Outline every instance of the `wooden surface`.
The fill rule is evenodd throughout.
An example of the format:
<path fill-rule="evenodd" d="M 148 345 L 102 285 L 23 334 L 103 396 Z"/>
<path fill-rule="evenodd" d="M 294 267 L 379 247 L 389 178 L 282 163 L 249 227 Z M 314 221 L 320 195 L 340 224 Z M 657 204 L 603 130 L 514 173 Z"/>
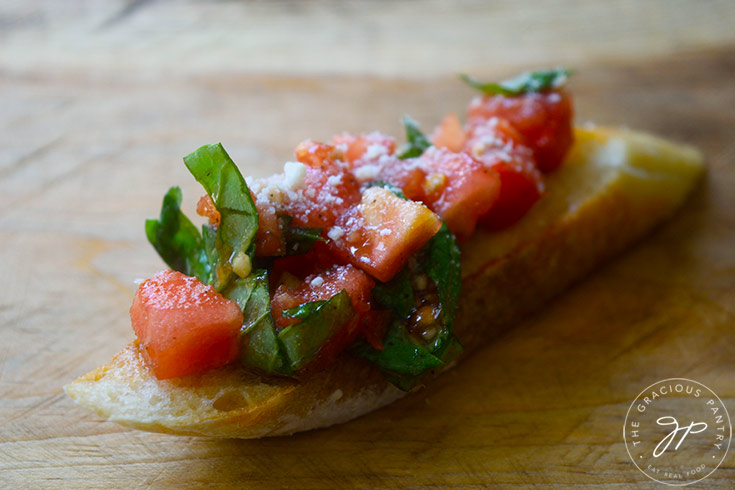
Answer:
<path fill-rule="evenodd" d="M 262 2 L 28 2 L 0 4 L 0 269 L 4 275 L 0 305 L 0 488 L 437 487 L 515 487 L 656 488 L 628 460 L 621 434 L 627 407 L 644 387 L 664 377 L 688 377 L 706 384 L 735 410 L 735 66 L 735 9 L 731 2 L 546 2 L 542 4 L 410 2 L 386 3 Z M 572 83 L 579 119 L 643 129 L 700 146 L 708 158 L 708 176 L 682 212 L 637 246 L 417 395 L 346 425 L 285 438 L 257 441 L 218 441 L 134 432 L 97 419 L 64 397 L 62 385 L 105 361 L 132 337 L 127 311 L 138 279 L 163 267 L 143 235 L 143 220 L 155 214 L 167 186 L 181 184 L 190 214 L 200 192 L 179 158 L 200 144 L 221 140 L 245 172 L 260 176 L 276 170 L 296 143 L 305 137 L 326 138 L 336 131 L 381 129 L 398 135 L 398 119 L 405 111 L 430 126 L 447 110 L 461 110 L 472 93 L 453 80 L 457 70 L 502 77 L 517 67 L 573 63 L 578 72 Z M 731 488 L 735 479 L 735 455 L 731 452 L 717 471 L 695 488 Z"/>

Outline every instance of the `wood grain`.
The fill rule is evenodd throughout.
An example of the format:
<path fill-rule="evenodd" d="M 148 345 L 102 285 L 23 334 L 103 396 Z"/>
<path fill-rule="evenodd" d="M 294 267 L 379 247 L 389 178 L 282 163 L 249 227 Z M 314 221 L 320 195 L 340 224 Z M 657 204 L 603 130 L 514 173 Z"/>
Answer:
<path fill-rule="evenodd" d="M 213 5 L 144 2 L 117 18 L 126 1 L 52 8 L 39 2 L 25 2 L 0 9 L 0 232 L 4 278 L 0 309 L 0 488 L 185 488 L 462 487 L 655 488 L 628 460 L 620 432 L 629 403 L 648 384 L 667 377 L 690 377 L 711 387 L 731 410 L 735 407 L 735 167 L 735 83 L 735 41 L 731 32 L 735 11 L 728 2 L 684 3 L 669 9 L 670 2 L 615 2 L 605 8 L 584 2 L 553 2 L 537 8 L 461 3 L 453 10 L 438 2 L 402 2 L 389 15 L 353 1 L 327 19 L 330 4 L 280 2 L 275 6 L 236 2 Z M 572 83 L 579 120 L 643 129 L 700 146 L 709 159 L 707 180 L 680 214 L 639 245 L 417 395 L 343 426 L 284 438 L 259 441 L 215 441 L 135 432 L 101 421 L 74 405 L 61 391 L 62 384 L 104 362 L 132 337 L 127 316 L 136 278 L 149 276 L 162 266 L 141 230 L 144 218 L 155 214 L 166 187 L 181 184 L 190 215 L 199 192 L 179 158 L 204 142 L 222 141 L 242 168 L 255 176 L 273 172 L 290 156 L 290 149 L 304 137 L 326 138 L 336 131 L 381 129 L 397 135 L 404 111 L 431 126 L 448 110 L 461 110 L 471 93 L 452 79 L 457 69 L 502 75 L 519 65 L 574 61 L 578 72 Z M 490 67 L 476 45 L 513 34 L 524 21 L 536 29 Z M 696 488 L 732 488 L 735 460 L 731 453 L 720 468 Z M 496 29 L 492 33 L 466 34 L 462 21 L 480 16 Z M 239 33 L 237 16 L 251 13 L 248 22 L 273 20 L 258 32 Z M 305 26 L 318 31 L 312 46 L 289 43 Z M 418 10 L 423 22 L 417 39 L 400 30 Z M 447 41 L 426 31 L 446 17 Z M 246 47 L 261 47 L 263 52 L 235 60 Z M 588 21 L 599 18 L 603 27 L 595 30 Z M 347 32 L 344 19 L 359 19 Z M 425 56 L 426 47 L 435 47 L 437 56 Z M 289 64 L 301 52 L 306 59 Z"/>

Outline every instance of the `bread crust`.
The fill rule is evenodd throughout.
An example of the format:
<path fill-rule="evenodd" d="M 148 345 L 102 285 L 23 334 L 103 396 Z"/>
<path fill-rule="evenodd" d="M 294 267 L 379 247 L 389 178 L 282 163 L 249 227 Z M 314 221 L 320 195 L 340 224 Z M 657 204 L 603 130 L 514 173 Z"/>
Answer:
<path fill-rule="evenodd" d="M 607 129 L 576 129 L 576 143 L 565 164 L 548 178 L 548 192 L 520 223 L 498 234 L 479 232 L 463 247 L 463 291 L 454 331 L 465 347 L 465 355 L 522 319 L 672 214 L 682 204 L 703 171 L 702 156 L 694 149 L 639 133 Z M 144 430 L 176 434 L 246 438 L 281 435 L 343 423 L 395 401 L 406 394 L 394 387 L 368 362 L 344 355 L 330 368 L 301 381 L 262 378 L 234 365 L 200 375 L 159 382 L 145 363 L 137 342 L 131 343 L 109 362 L 66 386 L 66 392 L 79 403 L 111 421 Z"/>

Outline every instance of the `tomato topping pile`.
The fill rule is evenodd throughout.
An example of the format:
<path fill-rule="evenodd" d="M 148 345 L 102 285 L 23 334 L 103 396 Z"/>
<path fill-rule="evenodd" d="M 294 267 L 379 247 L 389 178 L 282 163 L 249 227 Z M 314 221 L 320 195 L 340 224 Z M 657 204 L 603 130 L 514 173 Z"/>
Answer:
<path fill-rule="evenodd" d="M 269 374 L 298 375 L 329 365 L 339 354 L 362 339 L 364 358 L 399 371 L 398 384 L 438 365 L 451 349 L 451 324 L 456 304 L 444 304 L 459 295 L 459 242 L 470 239 L 478 226 L 489 231 L 503 230 L 521 219 L 544 194 L 544 175 L 560 166 L 573 141 L 571 97 L 555 83 L 565 72 L 540 72 L 497 84 L 467 82 L 486 93 L 470 102 L 464 125 L 456 114 L 448 114 L 427 138 L 412 119 L 406 120 L 408 143 L 399 149 L 394 138 L 380 133 L 335 135 L 329 143 L 306 140 L 295 148 L 295 160 L 285 163 L 283 173 L 260 179 L 244 179 L 221 146 L 202 147 L 184 161 L 207 191 L 197 204 L 197 213 L 209 219 L 200 233 L 179 210 L 181 192 L 174 187 L 164 200 L 160 220 L 145 224 L 149 239 L 174 271 L 161 272 L 139 286 L 131 310 L 132 326 L 157 377 L 164 379 L 206 371 L 240 359 L 246 365 Z M 432 311 L 432 333 L 411 341 L 411 324 L 398 331 L 395 323 L 425 317 L 418 310 Z M 417 367 L 399 356 L 411 352 L 423 366 Z"/>

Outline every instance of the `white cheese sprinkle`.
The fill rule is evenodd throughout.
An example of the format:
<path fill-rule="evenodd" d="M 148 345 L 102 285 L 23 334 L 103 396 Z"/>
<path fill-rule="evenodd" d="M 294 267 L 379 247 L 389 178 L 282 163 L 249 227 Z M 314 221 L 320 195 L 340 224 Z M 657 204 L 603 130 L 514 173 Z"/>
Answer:
<path fill-rule="evenodd" d="M 329 231 L 327 235 L 330 239 L 334 241 L 338 240 L 344 235 L 344 231 L 341 227 L 337 226 L 333 226 Z"/>
<path fill-rule="evenodd" d="M 317 276 L 309 282 L 312 287 L 317 287 L 321 286 L 324 282 L 324 281 L 323 277 L 319 276 Z"/>
<path fill-rule="evenodd" d="M 284 164 L 284 184 L 291 189 L 296 189 L 303 186 L 306 174 L 306 167 L 303 163 L 289 161 Z"/>
<path fill-rule="evenodd" d="M 363 158 L 370 160 L 374 159 L 378 157 L 387 153 L 386 149 L 383 145 L 377 144 L 372 144 L 368 146 L 364 154 L 363 153 Z"/>
<path fill-rule="evenodd" d="M 354 176 L 361 182 L 371 181 L 376 179 L 381 168 L 377 165 L 364 165 L 354 170 Z"/>

